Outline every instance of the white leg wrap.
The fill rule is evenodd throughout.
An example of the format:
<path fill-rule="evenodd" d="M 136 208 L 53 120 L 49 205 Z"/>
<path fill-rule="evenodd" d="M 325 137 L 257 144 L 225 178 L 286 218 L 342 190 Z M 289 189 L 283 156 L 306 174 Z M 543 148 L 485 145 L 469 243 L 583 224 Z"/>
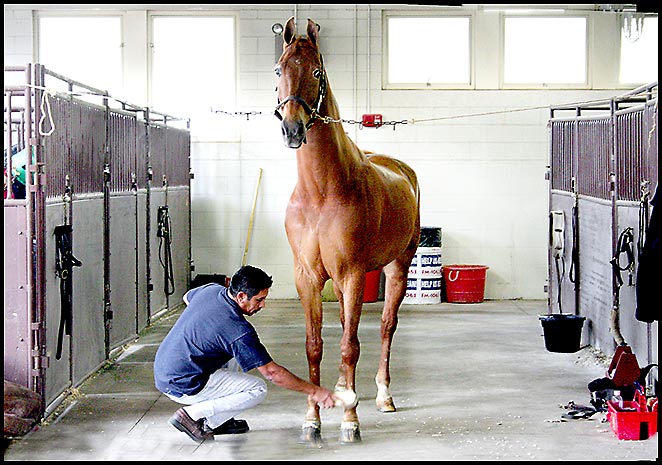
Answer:
<path fill-rule="evenodd" d="M 359 423 L 357 422 L 352 422 L 342 421 L 341 424 L 341 429 L 346 430 L 358 430 L 359 428 Z"/>
<path fill-rule="evenodd" d="M 377 398 L 380 399 L 387 399 L 391 397 L 391 395 L 388 386 L 387 386 L 383 384 L 377 383 L 376 382 L 378 391 L 377 394 Z"/>
<path fill-rule="evenodd" d="M 321 423 L 318 421 L 313 421 L 305 420 L 302 425 L 302 429 L 310 428 L 319 429 L 321 428 Z"/>

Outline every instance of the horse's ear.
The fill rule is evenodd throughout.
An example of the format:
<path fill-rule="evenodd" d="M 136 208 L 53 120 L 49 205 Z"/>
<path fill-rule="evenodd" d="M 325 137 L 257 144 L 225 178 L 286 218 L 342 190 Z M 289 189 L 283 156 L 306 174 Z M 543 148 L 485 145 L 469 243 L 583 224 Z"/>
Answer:
<path fill-rule="evenodd" d="M 293 15 L 287 22 L 283 33 L 284 45 L 289 45 L 295 37 L 296 33 L 296 24 Z"/>
<path fill-rule="evenodd" d="M 311 41 L 313 45 L 317 46 L 319 35 L 318 25 L 312 20 L 308 17 L 307 31 L 308 37 Z"/>

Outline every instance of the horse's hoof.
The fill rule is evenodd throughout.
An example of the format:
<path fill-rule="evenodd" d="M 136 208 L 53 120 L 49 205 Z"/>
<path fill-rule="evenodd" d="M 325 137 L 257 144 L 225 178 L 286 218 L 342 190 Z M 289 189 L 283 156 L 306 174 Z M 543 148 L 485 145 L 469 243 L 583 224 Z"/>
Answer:
<path fill-rule="evenodd" d="M 361 438 L 360 433 L 359 426 L 358 422 L 342 422 L 341 427 L 340 442 L 343 444 L 347 444 L 361 442 Z"/>
<path fill-rule="evenodd" d="M 321 433 L 321 426 L 319 422 L 310 421 L 306 421 L 302 426 L 301 434 L 300 434 L 298 442 L 309 446 L 319 448 L 323 445 Z"/>
<path fill-rule="evenodd" d="M 391 397 L 389 397 L 389 398 L 383 401 L 378 401 L 376 402 L 377 406 L 377 410 L 382 413 L 389 413 L 396 412 L 396 408 Z"/>

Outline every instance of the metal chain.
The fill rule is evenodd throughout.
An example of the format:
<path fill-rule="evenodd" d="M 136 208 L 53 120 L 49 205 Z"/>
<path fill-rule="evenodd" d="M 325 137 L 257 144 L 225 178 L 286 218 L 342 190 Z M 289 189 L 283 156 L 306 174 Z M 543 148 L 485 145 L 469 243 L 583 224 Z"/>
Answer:
<path fill-rule="evenodd" d="M 263 112 L 255 111 L 240 111 L 230 112 L 222 110 L 211 110 L 215 113 L 221 113 L 226 114 L 232 116 L 242 115 L 246 116 L 246 118 L 247 122 L 250 118 L 250 116 L 257 115 L 261 115 L 262 113 Z"/>
<path fill-rule="evenodd" d="M 311 118 L 319 120 L 326 124 L 339 123 L 344 123 L 353 125 L 358 124 L 362 127 L 378 128 L 382 126 L 393 126 L 394 131 L 397 124 L 408 124 L 413 123 L 413 120 L 387 121 L 381 122 L 381 123 L 369 126 L 364 125 L 361 120 L 347 119 L 335 119 L 329 116 L 321 116 L 314 110 Z M 223 110 L 211 110 L 215 113 L 220 113 L 232 116 L 245 116 L 248 121 L 252 115 L 263 115 L 263 112 L 257 111 L 236 111 L 232 112 Z"/>
<path fill-rule="evenodd" d="M 359 121 L 351 119 L 334 119 L 328 116 L 321 116 L 315 113 L 312 118 L 318 119 L 326 124 L 335 123 L 360 124 L 361 128 L 366 127 L 374 127 L 378 128 L 382 126 L 392 125 L 394 130 L 397 124 L 409 124 L 409 120 L 393 121 L 385 121 L 380 123 L 373 126 L 365 126 L 362 121 Z"/>

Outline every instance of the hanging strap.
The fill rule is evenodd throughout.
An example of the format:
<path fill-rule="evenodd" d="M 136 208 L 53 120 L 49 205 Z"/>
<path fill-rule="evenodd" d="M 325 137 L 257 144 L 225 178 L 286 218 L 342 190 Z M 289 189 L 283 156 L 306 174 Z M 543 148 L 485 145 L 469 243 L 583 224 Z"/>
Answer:
<path fill-rule="evenodd" d="M 575 290 L 577 290 L 578 280 L 576 275 L 579 264 L 579 244 L 578 237 L 579 231 L 578 226 L 579 222 L 578 205 L 578 199 L 577 194 L 573 194 L 575 198 L 573 203 L 572 212 L 572 236 L 571 259 L 571 263 L 569 273 L 569 280 L 575 284 Z"/>
<path fill-rule="evenodd" d="M 164 270 L 164 293 L 168 296 L 172 295 L 175 291 L 173 266 L 172 261 L 171 240 L 171 230 L 170 219 L 167 206 L 159 206 L 157 213 L 157 235 L 160 239 L 159 246 L 159 260 Z"/>
<path fill-rule="evenodd" d="M 648 188 L 649 182 L 644 180 L 641 184 L 641 190 L 642 194 L 640 199 L 639 210 L 639 225 L 637 245 L 637 258 L 640 259 L 643 251 L 646 240 L 646 234 L 650 218 L 649 197 L 650 193 Z"/>
<path fill-rule="evenodd" d="M 617 280 L 619 289 L 623 285 L 623 281 L 621 277 L 621 271 L 628 270 L 629 281 L 629 285 L 632 285 L 632 274 L 634 270 L 634 264 L 635 260 L 634 253 L 632 246 L 634 239 L 633 228 L 628 226 L 621 234 L 618 239 L 616 254 L 610 262 L 612 264 L 613 272 Z M 628 261 L 625 267 L 620 267 L 620 255 L 625 253 Z"/>
<path fill-rule="evenodd" d="M 557 301 L 560 313 L 563 313 L 562 308 L 562 282 L 565 271 L 565 261 L 564 257 L 565 249 L 565 220 L 564 211 L 560 210 L 556 211 L 550 211 L 550 223 L 551 243 L 552 253 L 555 261 L 557 277 Z"/>
<path fill-rule="evenodd" d="M 72 225 L 56 226 L 54 231 L 56 248 L 55 264 L 57 277 L 60 278 L 60 290 L 61 312 L 57 344 L 56 359 L 60 360 L 62 353 L 63 338 L 65 334 L 70 336 L 72 328 L 73 290 L 72 281 L 73 275 L 72 271 L 74 266 L 80 267 L 83 263 L 75 258 L 72 251 Z"/>

